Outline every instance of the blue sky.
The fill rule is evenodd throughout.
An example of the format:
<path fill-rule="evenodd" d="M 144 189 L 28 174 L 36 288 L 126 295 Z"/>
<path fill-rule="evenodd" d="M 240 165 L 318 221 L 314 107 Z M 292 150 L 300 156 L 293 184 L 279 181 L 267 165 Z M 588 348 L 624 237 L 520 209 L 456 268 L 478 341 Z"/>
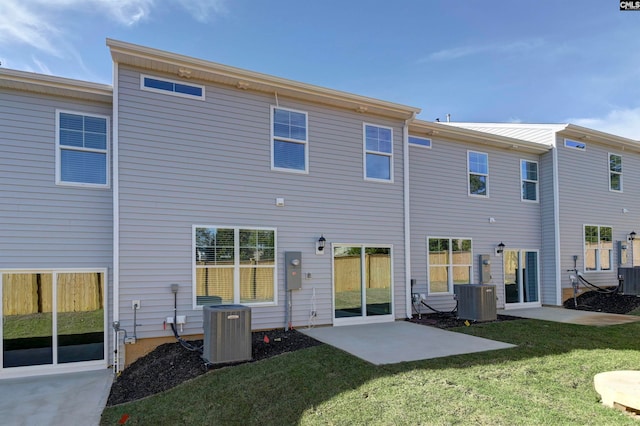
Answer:
<path fill-rule="evenodd" d="M 617 0 L 539 0 L 527 2 L 519 0 L 394 0 L 34 0 L 0 0 L 0 60 L 3 67 L 106 83 L 111 83 L 111 58 L 104 42 L 107 37 L 317 85 L 423 108 L 419 118 L 430 121 L 451 114 L 452 121 L 561 123 L 570 122 L 640 140 L 640 27 L 640 11 L 620 11 Z"/>

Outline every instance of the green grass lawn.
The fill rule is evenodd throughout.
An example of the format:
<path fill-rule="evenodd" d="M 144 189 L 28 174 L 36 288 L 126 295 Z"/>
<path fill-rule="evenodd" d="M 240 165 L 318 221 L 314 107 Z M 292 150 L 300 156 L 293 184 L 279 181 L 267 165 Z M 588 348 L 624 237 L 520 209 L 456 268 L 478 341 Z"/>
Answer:
<path fill-rule="evenodd" d="M 460 332 L 515 344 L 517 348 L 384 366 L 374 366 L 334 348 L 324 345 L 279 356 L 259 362 L 213 371 L 162 394 L 143 400 L 105 409 L 102 419 L 102 425 L 116 425 L 125 413 L 129 416 L 126 425 L 289 425 L 293 424 L 372 425 L 638 425 L 637 421 L 618 411 L 602 406 L 593 387 L 593 375 L 603 371 L 640 368 L 640 323 L 602 327 L 581 326 L 533 320 L 518 320 L 454 329 Z"/>

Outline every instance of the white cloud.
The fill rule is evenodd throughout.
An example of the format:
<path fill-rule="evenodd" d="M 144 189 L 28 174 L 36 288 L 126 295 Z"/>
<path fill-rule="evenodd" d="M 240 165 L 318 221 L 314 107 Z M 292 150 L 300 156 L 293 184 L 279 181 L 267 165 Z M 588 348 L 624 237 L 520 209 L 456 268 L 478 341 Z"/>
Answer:
<path fill-rule="evenodd" d="M 544 42 L 540 39 L 532 39 L 528 40 L 518 41 L 506 44 L 492 44 L 468 46 L 445 49 L 430 54 L 425 58 L 422 59 L 418 62 L 443 61 L 452 60 L 474 55 L 499 53 L 500 54 L 508 54 L 519 53 L 535 49 L 543 46 Z"/>
<path fill-rule="evenodd" d="M 603 117 L 587 118 L 569 118 L 566 122 L 593 129 L 633 139 L 640 140 L 640 107 L 631 109 L 620 109 L 612 110 Z"/>
<path fill-rule="evenodd" d="M 67 34 L 64 33 L 63 26 L 59 24 L 71 14 L 96 14 L 105 15 L 112 21 L 120 25 L 131 26 L 138 24 L 148 19 L 156 5 L 163 5 L 166 0 L 97 0 L 0 0 L 0 46 L 22 44 L 57 57 L 67 57 L 68 50 L 59 47 L 66 45 Z M 171 0 L 189 13 L 195 19 L 202 22 L 209 20 L 213 15 L 226 13 L 225 0 Z"/>
<path fill-rule="evenodd" d="M 36 57 L 32 55 L 31 60 L 32 58 L 33 63 L 38 67 L 38 72 L 44 74 L 52 75 L 53 74 L 47 65 L 41 61 Z"/>
<path fill-rule="evenodd" d="M 214 15 L 223 15 L 227 13 L 226 5 L 224 0 L 177 0 L 178 3 L 191 14 L 193 18 L 201 22 L 206 22 Z"/>

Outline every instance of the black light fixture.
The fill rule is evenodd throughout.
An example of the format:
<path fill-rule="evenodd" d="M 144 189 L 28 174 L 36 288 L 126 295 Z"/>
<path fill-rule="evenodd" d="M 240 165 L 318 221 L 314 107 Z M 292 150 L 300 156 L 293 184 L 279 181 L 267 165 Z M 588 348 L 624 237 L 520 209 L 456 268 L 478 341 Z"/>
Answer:
<path fill-rule="evenodd" d="M 324 249 L 326 244 L 326 240 L 322 234 L 321 236 L 316 243 L 316 253 L 318 254 L 322 254 L 324 253 Z"/>
<path fill-rule="evenodd" d="M 635 231 L 632 231 L 629 235 L 629 239 L 630 241 L 634 241 L 637 234 Z"/>
<path fill-rule="evenodd" d="M 499 254 L 503 253 L 505 246 L 506 245 L 502 242 L 500 242 L 497 247 L 496 253 Z"/>

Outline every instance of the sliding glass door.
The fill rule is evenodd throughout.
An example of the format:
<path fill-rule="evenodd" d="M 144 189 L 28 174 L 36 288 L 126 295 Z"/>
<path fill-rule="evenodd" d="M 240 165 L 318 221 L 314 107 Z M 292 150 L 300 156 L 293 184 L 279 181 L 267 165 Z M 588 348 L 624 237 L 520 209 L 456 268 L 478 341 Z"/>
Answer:
<path fill-rule="evenodd" d="M 503 254 L 504 256 L 504 276 L 505 302 L 507 307 L 526 306 L 531 305 L 540 306 L 539 291 L 539 280 L 538 251 L 516 250 L 505 250 Z"/>
<path fill-rule="evenodd" d="M 54 271 L 38 272 L 14 272 L 9 271 L 0 273 L 0 287 L 2 295 L 2 369 L 35 366 L 49 366 L 88 361 L 104 361 L 105 354 L 104 272 L 58 272 Z"/>
<path fill-rule="evenodd" d="M 392 320 L 392 260 L 391 247 L 356 245 L 334 245 L 333 250 L 334 302 L 334 324 L 343 324 L 374 321 Z"/>

